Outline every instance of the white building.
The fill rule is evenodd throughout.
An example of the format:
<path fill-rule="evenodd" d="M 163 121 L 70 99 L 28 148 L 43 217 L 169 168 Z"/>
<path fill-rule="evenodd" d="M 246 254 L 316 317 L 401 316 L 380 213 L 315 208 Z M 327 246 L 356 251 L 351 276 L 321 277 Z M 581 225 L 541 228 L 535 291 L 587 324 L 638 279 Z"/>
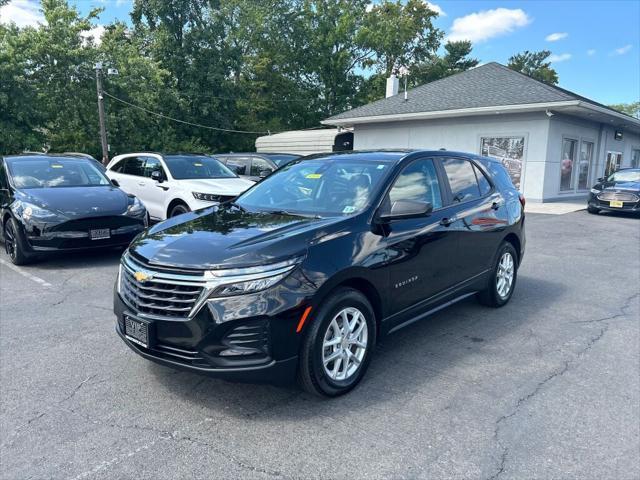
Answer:
<path fill-rule="evenodd" d="M 354 149 L 406 148 L 419 149 L 442 149 L 470 152 L 500 158 L 508 169 L 514 181 L 529 201 L 548 201 L 585 195 L 596 179 L 621 167 L 640 166 L 640 120 L 621 113 L 561 88 L 540 82 L 497 63 L 491 63 L 407 91 L 406 101 L 404 92 L 398 94 L 397 82 L 389 81 L 389 97 L 326 119 L 322 124 L 354 128 Z"/>

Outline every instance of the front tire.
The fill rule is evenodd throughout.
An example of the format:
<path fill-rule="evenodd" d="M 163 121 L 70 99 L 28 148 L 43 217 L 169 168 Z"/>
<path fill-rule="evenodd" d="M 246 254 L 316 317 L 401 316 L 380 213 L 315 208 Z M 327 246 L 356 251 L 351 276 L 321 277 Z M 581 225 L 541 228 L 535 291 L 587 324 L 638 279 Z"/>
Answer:
<path fill-rule="evenodd" d="M 360 382 L 368 367 L 376 341 L 376 330 L 375 315 L 367 298 L 359 291 L 349 288 L 344 288 L 337 291 L 324 301 L 322 306 L 312 318 L 301 347 L 298 376 L 301 387 L 308 392 L 320 396 L 333 397 L 345 394 L 351 390 Z"/>
<path fill-rule="evenodd" d="M 499 247 L 487 287 L 484 291 L 478 293 L 477 297 L 480 303 L 495 308 L 502 307 L 508 303 L 512 295 L 515 288 L 517 277 L 517 252 L 511 243 L 505 241 Z"/>
<path fill-rule="evenodd" d="M 4 231 L 5 251 L 14 265 L 23 265 L 28 263 L 30 259 L 27 253 L 27 248 L 18 224 L 14 218 L 9 218 L 4 226 Z"/>
<path fill-rule="evenodd" d="M 170 211 L 169 214 L 169 218 L 186 213 L 190 212 L 190 208 L 185 204 L 183 203 L 179 203 L 175 205 L 174 205 Z"/>
<path fill-rule="evenodd" d="M 598 214 L 600 213 L 600 209 L 596 208 L 597 207 L 588 206 L 587 209 L 588 213 L 594 214 Z"/>

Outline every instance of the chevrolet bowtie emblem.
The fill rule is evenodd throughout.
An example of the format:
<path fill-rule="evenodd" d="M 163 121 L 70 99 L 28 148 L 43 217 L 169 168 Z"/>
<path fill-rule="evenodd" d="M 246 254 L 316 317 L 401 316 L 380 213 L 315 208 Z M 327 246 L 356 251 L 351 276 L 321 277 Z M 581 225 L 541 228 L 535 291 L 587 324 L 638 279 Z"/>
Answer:
<path fill-rule="evenodd" d="M 138 282 L 142 283 L 150 280 L 154 277 L 152 275 L 141 271 L 138 271 L 134 273 L 134 277 Z"/>

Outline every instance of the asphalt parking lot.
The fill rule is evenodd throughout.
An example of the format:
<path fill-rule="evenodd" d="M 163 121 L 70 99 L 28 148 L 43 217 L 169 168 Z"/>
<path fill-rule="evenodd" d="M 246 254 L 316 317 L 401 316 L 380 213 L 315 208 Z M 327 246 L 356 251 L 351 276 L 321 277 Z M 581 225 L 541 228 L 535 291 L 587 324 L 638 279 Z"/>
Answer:
<path fill-rule="evenodd" d="M 364 383 L 349 395 L 333 400 L 319 400 L 292 388 L 227 383 L 156 366 L 132 353 L 115 334 L 111 302 L 119 255 L 116 251 L 59 257 L 17 270 L 9 267 L 5 253 L 0 254 L 0 433 L 0 472 L 3 479 L 52 478 L 115 478 L 164 479 L 187 478 L 519 478 L 640 479 L 640 220 L 610 215 L 593 216 L 582 211 L 563 215 L 527 215 L 527 252 L 511 304 L 494 311 L 469 300 L 392 335 L 379 347 Z"/>

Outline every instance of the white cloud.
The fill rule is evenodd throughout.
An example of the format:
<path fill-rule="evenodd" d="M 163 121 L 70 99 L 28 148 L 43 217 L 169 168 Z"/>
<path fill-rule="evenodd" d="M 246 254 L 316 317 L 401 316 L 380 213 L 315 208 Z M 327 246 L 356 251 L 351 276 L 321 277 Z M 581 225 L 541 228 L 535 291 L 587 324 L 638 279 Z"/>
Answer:
<path fill-rule="evenodd" d="M 587 55 L 590 56 L 591 56 L 595 55 L 596 51 L 595 49 L 591 49 L 587 50 Z"/>
<path fill-rule="evenodd" d="M 628 44 L 624 46 L 616 49 L 612 52 L 611 51 L 611 55 L 623 55 L 627 53 L 632 49 L 632 45 L 630 44 Z"/>
<path fill-rule="evenodd" d="M 40 23 L 44 23 L 44 17 L 40 9 L 39 2 L 24 0 L 14 0 L 0 8 L 0 23 L 7 24 L 14 22 L 19 27 L 32 26 L 36 26 Z"/>
<path fill-rule="evenodd" d="M 440 17 L 444 17 L 448 15 L 446 13 L 442 8 L 442 7 L 437 4 L 432 3 L 427 1 L 428 2 L 425 2 L 429 9 L 437 13 Z"/>
<path fill-rule="evenodd" d="M 568 37 L 569 34 L 565 32 L 559 32 L 555 33 L 552 33 L 546 36 L 545 40 L 549 42 L 555 42 L 563 39 Z"/>
<path fill-rule="evenodd" d="M 561 62 L 566 61 L 572 58 L 572 55 L 568 53 L 564 53 L 562 54 L 552 54 L 548 59 L 549 62 L 553 63 L 557 63 Z"/>
<path fill-rule="evenodd" d="M 116 6 L 120 6 L 131 3 L 131 0 L 116 0 Z"/>
<path fill-rule="evenodd" d="M 516 29 L 527 25 L 533 20 L 521 9 L 517 9 L 498 8 L 496 9 L 482 11 L 470 14 L 463 17 L 456 18 L 453 22 L 450 33 L 445 40 L 452 41 L 469 40 L 475 43 L 485 41 L 489 39 L 510 33 Z"/>
<path fill-rule="evenodd" d="M 89 38 L 93 38 L 94 43 L 98 45 L 101 43 L 101 38 L 105 31 L 105 27 L 102 25 L 97 25 L 91 29 L 80 34 L 80 35 L 86 43 Z"/>

